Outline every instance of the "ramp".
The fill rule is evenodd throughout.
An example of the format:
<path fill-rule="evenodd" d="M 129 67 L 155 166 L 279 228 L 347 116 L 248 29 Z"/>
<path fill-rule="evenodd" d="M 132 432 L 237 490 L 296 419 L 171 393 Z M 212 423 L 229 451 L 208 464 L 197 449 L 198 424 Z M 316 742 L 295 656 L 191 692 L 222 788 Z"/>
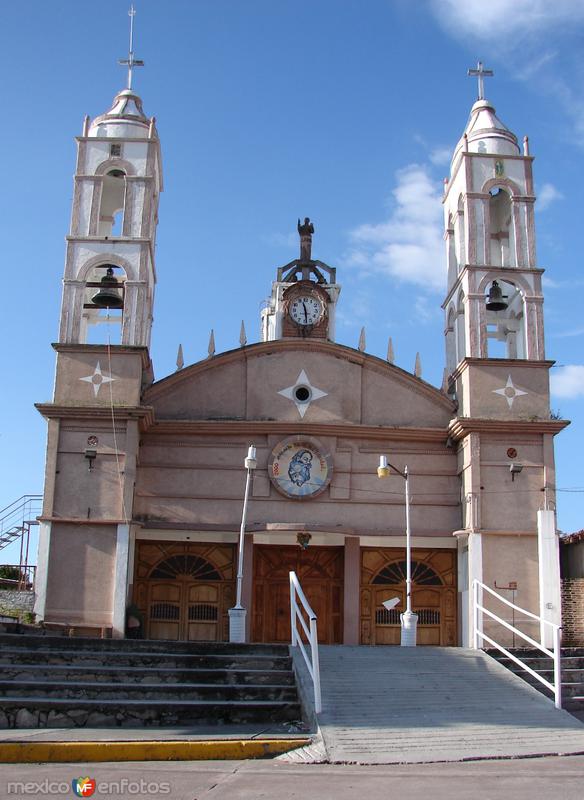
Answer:
<path fill-rule="evenodd" d="M 329 762 L 337 763 L 393 764 L 584 753 L 584 725 L 565 711 L 558 711 L 551 701 L 482 651 L 460 648 L 420 647 L 416 648 L 321 646 L 320 651 L 323 709 L 319 721 Z"/>

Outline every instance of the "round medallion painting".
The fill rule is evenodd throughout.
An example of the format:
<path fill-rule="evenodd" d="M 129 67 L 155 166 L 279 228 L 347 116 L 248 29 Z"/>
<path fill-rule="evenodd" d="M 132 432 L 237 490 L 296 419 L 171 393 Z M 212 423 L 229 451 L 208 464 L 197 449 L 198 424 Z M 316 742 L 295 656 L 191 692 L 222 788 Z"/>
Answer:
<path fill-rule="evenodd" d="M 278 443 L 272 452 L 269 467 L 270 478 L 277 489 L 286 496 L 293 499 L 306 499 L 316 496 L 322 492 L 330 482 L 332 475 L 332 460 L 330 455 L 319 443 L 312 439 L 295 437 Z"/>

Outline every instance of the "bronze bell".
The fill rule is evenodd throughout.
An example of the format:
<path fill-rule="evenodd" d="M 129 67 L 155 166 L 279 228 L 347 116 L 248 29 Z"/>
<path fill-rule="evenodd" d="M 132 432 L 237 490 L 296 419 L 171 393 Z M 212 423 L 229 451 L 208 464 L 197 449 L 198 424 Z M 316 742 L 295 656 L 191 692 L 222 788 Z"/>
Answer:
<path fill-rule="evenodd" d="M 490 289 L 488 297 L 486 300 L 486 309 L 492 311 L 502 311 L 508 309 L 508 304 L 506 301 L 506 296 L 502 294 L 502 291 L 497 281 L 494 280 Z"/>
<path fill-rule="evenodd" d="M 92 304 L 100 308 L 112 308 L 119 309 L 123 307 L 123 300 L 118 288 L 119 284 L 118 280 L 114 276 L 113 268 L 108 266 L 106 274 L 101 278 L 99 291 L 91 298 Z"/>

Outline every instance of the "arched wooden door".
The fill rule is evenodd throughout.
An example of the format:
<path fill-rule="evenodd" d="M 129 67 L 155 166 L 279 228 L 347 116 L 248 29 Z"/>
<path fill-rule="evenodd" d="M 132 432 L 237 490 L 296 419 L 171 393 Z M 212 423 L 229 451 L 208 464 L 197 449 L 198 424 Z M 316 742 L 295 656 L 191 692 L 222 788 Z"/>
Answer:
<path fill-rule="evenodd" d="M 234 546 L 228 545 L 139 541 L 136 550 L 134 601 L 144 615 L 145 634 L 146 638 L 198 641 L 226 641 L 228 637 L 228 609 L 234 605 Z"/>
<path fill-rule="evenodd" d="M 252 639 L 259 642 L 291 642 L 289 571 L 295 571 L 305 594 L 318 619 L 318 638 L 320 643 L 330 644 L 342 642 L 342 623 L 344 552 L 342 547 L 309 547 L 305 550 L 298 546 L 255 545 L 254 550 L 253 605 Z"/>
<path fill-rule="evenodd" d="M 406 571 L 405 550 L 396 548 L 364 548 L 362 552 L 361 591 L 361 644 L 400 644 L 400 614 L 405 610 L 406 592 Z M 457 645 L 456 595 L 456 550 L 438 550 L 412 549 L 412 610 L 418 614 L 417 643 L 421 645 Z M 381 603 L 393 597 L 399 597 L 400 601 L 396 607 L 388 611 Z"/>

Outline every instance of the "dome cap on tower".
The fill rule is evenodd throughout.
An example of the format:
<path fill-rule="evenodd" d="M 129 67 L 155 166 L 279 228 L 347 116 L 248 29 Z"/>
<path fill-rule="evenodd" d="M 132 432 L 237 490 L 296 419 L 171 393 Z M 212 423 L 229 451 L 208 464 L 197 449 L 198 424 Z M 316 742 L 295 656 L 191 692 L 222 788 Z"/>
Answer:
<path fill-rule="evenodd" d="M 111 107 L 105 114 L 99 116 L 92 121 L 89 132 L 89 136 L 121 136 L 142 137 L 146 135 L 150 125 L 150 121 L 144 113 L 141 98 L 131 89 L 126 88 L 116 94 Z"/>
<path fill-rule="evenodd" d="M 469 118 L 463 134 L 456 147 L 452 161 L 453 166 L 461 151 L 466 149 L 470 152 L 490 154 L 515 156 L 521 154 L 517 138 L 496 115 L 496 111 L 491 102 L 484 98 L 484 77 L 493 75 L 492 70 L 485 70 L 481 62 L 478 62 L 477 68 L 468 70 L 469 75 L 479 77 L 479 97 L 472 107 Z"/>

